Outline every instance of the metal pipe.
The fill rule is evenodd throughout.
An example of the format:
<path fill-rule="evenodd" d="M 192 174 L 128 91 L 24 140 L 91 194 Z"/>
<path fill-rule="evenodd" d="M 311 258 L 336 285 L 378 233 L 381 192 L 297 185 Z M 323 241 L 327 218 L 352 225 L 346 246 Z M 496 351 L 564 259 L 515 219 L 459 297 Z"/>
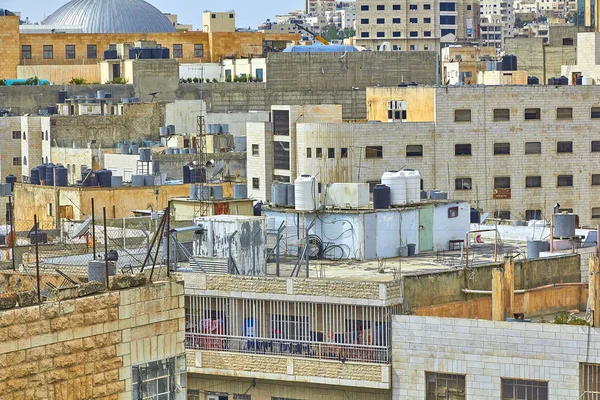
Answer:
<path fill-rule="evenodd" d="M 470 243 L 469 236 L 470 232 L 467 232 L 466 235 L 465 244 L 466 242 L 466 248 L 465 252 L 466 258 L 465 269 L 468 269 L 469 261 L 469 241 Z"/>
<path fill-rule="evenodd" d="M 14 216 L 14 212 L 12 202 L 12 196 L 9 196 L 9 211 L 10 227 L 11 249 L 12 267 L 13 271 L 16 271 L 15 258 L 15 254 L 14 250 L 15 248 L 16 234 L 14 230 L 14 221 L 13 223 Z"/>
<path fill-rule="evenodd" d="M 589 283 L 581 283 L 577 282 L 575 283 L 559 283 L 546 285 L 534 288 L 526 289 L 514 290 L 514 294 L 522 294 L 530 292 L 552 288 L 564 287 L 579 286 L 587 286 Z M 493 291 L 489 290 L 478 290 L 462 288 L 460 292 L 467 294 L 484 294 L 491 295 Z"/>
<path fill-rule="evenodd" d="M 162 228 L 165 221 L 165 217 L 163 214 L 163 217 L 160 222 L 156 232 L 153 238 L 143 263 L 142 264 L 141 271 L 139 272 L 143 272 L 147 262 L 150 257 L 152 249 L 159 234 L 159 232 Z"/>
<path fill-rule="evenodd" d="M 554 216 L 555 218 L 554 212 L 553 212 L 551 220 L 550 233 L 550 253 L 553 253 L 554 249 Z"/>
<path fill-rule="evenodd" d="M 162 240 L 164 231 L 164 217 L 160 229 L 160 234 L 158 242 L 156 248 L 156 250 L 151 271 L 149 279 L 150 282 L 152 282 L 152 279 L 157 260 L 160 247 L 160 244 Z"/>
<path fill-rule="evenodd" d="M 107 234 L 106 217 L 106 209 L 107 208 L 103 207 L 103 214 L 104 236 L 104 240 L 105 256 L 104 254 L 105 260 L 106 284 L 107 288 L 109 287 L 109 271 L 108 250 L 108 238 Z"/>
<path fill-rule="evenodd" d="M 95 260 L 97 259 L 96 250 L 95 230 L 95 213 L 94 198 L 91 199 L 92 215 L 92 234 L 93 254 L 93 259 Z"/>
<path fill-rule="evenodd" d="M 170 220 L 171 206 L 171 202 L 170 200 L 168 201 L 166 226 L 167 238 L 166 250 L 167 252 L 166 256 L 167 272 L 167 277 L 171 276 L 170 275 L 170 240 L 171 236 L 170 229 Z"/>
<path fill-rule="evenodd" d="M 36 267 L 37 287 L 37 291 L 38 303 L 41 303 L 41 291 L 40 280 L 39 259 L 38 243 L 39 241 L 38 232 L 37 215 L 34 215 L 35 240 Z"/>

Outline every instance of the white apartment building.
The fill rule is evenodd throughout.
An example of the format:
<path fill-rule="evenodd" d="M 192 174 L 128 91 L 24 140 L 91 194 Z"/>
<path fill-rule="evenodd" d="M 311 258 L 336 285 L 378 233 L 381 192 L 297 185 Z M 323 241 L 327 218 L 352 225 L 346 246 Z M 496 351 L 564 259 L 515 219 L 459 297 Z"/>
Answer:
<path fill-rule="evenodd" d="M 515 23 L 515 17 L 513 4 L 514 0 L 482 0 L 480 6 L 481 33 L 482 45 L 503 48 L 504 44 L 504 39 L 514 37 Z M 485 34 L 487 37 L 483 38 Z"/>
<path fill-rule="evenodd" d="M 477 37 L 477 33 L 473 29 L 477 26 L 479 19 L 479 2 L 458 0 L 436 1 L 422 3 L 411 0 L 383 0 L 379 1 L 365 0 L 358 0 L 356 5 L 357 9 L 357 44 L 372 50 L 379 50 L 382 44 L 389 43 L 392 50 L 401 51 L 409 51 L 438 50 L 440 43 L 452 43 L 457 40 L 472 39 Z"/>

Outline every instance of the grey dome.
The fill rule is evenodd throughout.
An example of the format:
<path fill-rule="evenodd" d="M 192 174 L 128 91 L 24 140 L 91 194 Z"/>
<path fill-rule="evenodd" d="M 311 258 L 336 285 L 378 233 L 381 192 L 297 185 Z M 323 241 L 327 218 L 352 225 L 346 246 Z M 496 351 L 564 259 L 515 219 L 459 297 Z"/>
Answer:
<path fill-rule="evenodd" d="M 43 25 L 64 26 L 77 26 L 82 28 L 84 33 L 131 33 L 176 32 L 175 28 L 165 15 L 155 7 L 143 0 L 72 0 L 57 10 L 43 21 Z"/>

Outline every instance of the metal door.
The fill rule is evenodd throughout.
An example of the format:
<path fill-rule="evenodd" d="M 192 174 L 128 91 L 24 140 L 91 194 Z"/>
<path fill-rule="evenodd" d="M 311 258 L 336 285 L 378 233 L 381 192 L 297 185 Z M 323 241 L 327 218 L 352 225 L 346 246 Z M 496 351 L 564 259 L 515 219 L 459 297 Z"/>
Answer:
<path fill-rule="evenodd" d="M 424 207 L 419 210 L 419 252 L 429 251 L 433 251 L 433 207 Z"/>

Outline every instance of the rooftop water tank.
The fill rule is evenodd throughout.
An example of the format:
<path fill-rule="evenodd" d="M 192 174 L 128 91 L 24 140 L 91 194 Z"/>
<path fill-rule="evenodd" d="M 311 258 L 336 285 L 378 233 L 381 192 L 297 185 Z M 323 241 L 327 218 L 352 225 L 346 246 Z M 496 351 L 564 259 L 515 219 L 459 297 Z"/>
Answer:
<path fill-rule="evenodd" d="M 151 149 L 149 148 L 141 148 L 139 154 L 140 152 L 140 161 L 150 161 L 152 160 L 152 156 Z"/>
<path fill-rule="evenodd" d="M 575 236 L 576 224 L 576 214 L 563 213 L 561 214 L 555 214 L 554 219 L 554 238 L 571 238 Z"/>
<path fill-rule="evenodd" d="M 585 86 L 589 85 L 593 85 L 593 78 L 589 76 L 583 76 L 582 79 L 582 85 L 586 85 Z"/>
<path fill-rule="evenodd" d="M 131 181 L 132 187 L 143 187 L 144 185 L 145 179 L 143 175 L 132 175 Z"/>
<path fill-rule="evenodd" d="M 130 153 L 133 155 L 138 155 L 139 153 L 139 145 L 133 144 L 131 144 L 130 147 Z"/>
<path fill-rule="evenodd" d="M 54 164 L 48 164 L 46 169 L 46 173 L 45 184 L 49 186 L 53 186 L 54 184 L 54 171 L 56 167 Z"/>
<path fill-rule="evenodd" d="M 261 202 L 257 202 L 259 203 L 254 204 L 253 209 L 253 216 L 262 216 L 262 207 L 263 203 Z"/>
<path fill-rule="evenodd" d="M 219 201 L 224 199 L 223 192 L 223 187 L 221 186 L 211 186 L 211 195 L 215 201 Z"/>
<path fill-rule="evenodd" d="M 229 125 L 227 124 L 221 124 L 221 133 L 229 133 Z"/>
<path fill-rule="evenodd" d="M 82 176 L 82 185 L 88 187 L 93 187 L 98 186 L 98 182 L 97 179 L 96 174 L 93 170 L 88 168 L 83 171 Z"/>
<path fill-rule="evenodd" d="M 144 186 L 152 187 L 155 186 L 155 180 L 153 175 L 144 175 Z"/>
<path fill-rule="evenodd" d="M 112 171 L 104 169 L 103 169 L 96 172 L 96 176 L 98 183 L 100 187 L 107 188 L 111 187 L 111 185 Z"/>
<path fill-rule="evenodd" d="M 56 186 L 62 187 L 66 187 L 69 186 L 69 182 L 68 178 L 69 172 L 67 168 L 63 166 L 57 166 L 55 169 Z"/>
<path fill-rule="evenodd" d="M 115 188 L 122 187 L 123 185 L 123 177 L 121 176 L 114 176 L 114 174 L 111 178 L 111 186 L 109 187 Z"/>
<path fill-rule="evenodd" d="M 407 180 L 404 171 L 388 171 L 383 174 L 381 180 L 382 184 L 388 186 L 391 191 L 391 206 L 398 206 L 406 204 L 407 200 Z"/>
<path fill-rule="evenodd" d="M 271 203 L 276 206 L 280 206 L 284 207 L 288 205 L 287 196 L 288 192 L 287 187 L 284 183 L 274 182 L 271 187 Z"/>
<path fill-rule="evenodd" d="M 46 176 L 47 165 L 46 164 L 42 164 L 37 167 L 39 171 L 39 174 L 40 184 L 45 184 Z"/>
<path fill-rule="evenodd" d="M 211 190 L 209 186 L 198 185 L 196 186 L 197 192 L 197 199 L 202 201 L 206 201 L 210 200 Z"/>
<path fill-rule="evenodd" d="M 541 252 L 549 251 L 550 247 L 549 242 L 540 240 L 527 240 L 527 259 L 535 258 L 539 258 Z"/>
<path fill-rule="evenodd" d="M 120 154 L 129 154 L 130 149 L 128 144 L 119 144 L 118 146 Z"/>
<path fill-rule="evenodd" d="M 373 190 L 373 203 L 374 209 L 386 209 L 390 208 L 391 204 L 391 190 L 388 186 L 381 184 L 375 186 Z"/>
<path fill-rule="evenodd" d="M 160 127 L 159 129 L 159 133 L 160 137 L 164 137 L 168 135 L 168 132 L 167 127 Z"/>
<path fill-rule="evenodd" d="M 418 171 L 407 170 L 402 172 L 404 172 L 406 179 L 406 188 L 407 192 L 406 197 L 407 203 L 413 204 L 418 203 L 421 201 L 420 191 L 421 193 L 421 177 Z"/>
<path fill-rule="evenodd" d="M 196 200 L 197 198 L 197 189 L 195 185 L 191 185 L 190 188 L 190 199 Z"/>
<path fill-rule="evenodd" d="M 286 183 L 287 191 L 287 203 L 288 207 L 295 207 L 295 188 L 294 184 L 288 183 Z"/>
<path fill-rule="evenodd" d="M 62 103 L 61 104 L 66 102 L 68 96 L 68 92 L 65 90 L 60 90 L 58 94 L 58 103 Z"/>
<path fill-rule="evenodd" d="M 233 187 L 233 198 L 236 199 L 246 199 L 248 196 L 248 192 L 247 185 L 245 184 L 235 184 Z"/>
<path fill-rule="evenodd" d="M 32 169 L 30 175 L 30 183 L 32 184 L 39 185 L 40 183 L 40 171 L 38 167 L 36 167 Z"/>
<path fill-rule="evenodd" d="M 200 167 L 202 168 L 191 169 L 190 173 L 190 177 L 191 183 L 205 183 L 207 182 L 206 175 L 206 168 L 204 167 Z"/>
<path fill-rule="evenodd" d="M 313 211 L 317 209 L 318 205 L 318 183 L 315 176 L 303 174 L 296 179 L 294 183 L 295 189 L 295 209 L 302 211 Z"/>
<path fill-rule="evenodd" d="M 189 165 L 187 164 L 183 166 L 183 182 L 184 184 L 188 184 L 191 183 L 191 170 Z"/>

